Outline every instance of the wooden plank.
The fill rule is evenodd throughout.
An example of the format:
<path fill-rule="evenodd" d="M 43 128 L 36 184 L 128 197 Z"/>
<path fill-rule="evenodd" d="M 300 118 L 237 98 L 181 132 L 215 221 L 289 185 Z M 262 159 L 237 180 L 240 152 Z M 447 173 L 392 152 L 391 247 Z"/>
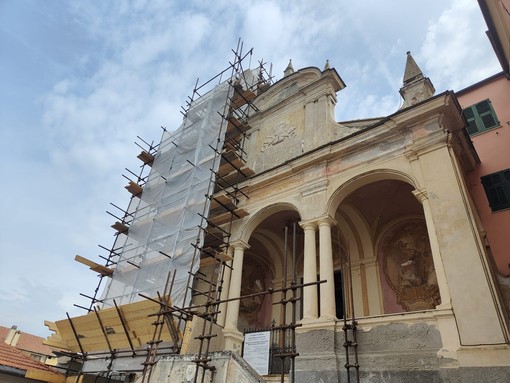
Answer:
<path fill-rule="evenodd" d="M 139 159 L 145 164 L 151 166 L 154 160 L 154 155 L 153 155 L 146 151 L 142 151 L 137 157 Z"/>
<path fill-rule="evenodd" d="M 232 185 L 242 181 L 247 178 L 255 174 L 253 170 L 246 166 L 244 166 L 239 169 L 239 171 L 235 170 L 228 174 L 217 179 L 216 182 L 219 186 L 224 187 L 229 187 L 229 184 Z"/>
<path fill-rule="evenodd" d="M 229 139 L 234 139 L 249 130 L 251 127 L 249 124 L 241 120 L 240 120 L 233 116 L 231 116 L 228 120 L 227 129 L 226 134 Z"/>
<path fill-rule="evenodd" d="M 211 219 L 216 216 L 224 214 L 226 212 L 232 212 L 236 210 L 236 205 L 232 204 L 234 203 L 228 203 L 230 204 L 224 206 L 220 206 L 215 209 L 210 210 L 208 217 Z"/>
<path fill-rule="evenodd" d="M 140 196 L 143 190 L 141 186 L 136 183 L 132 181 L 128 182 L 130 183 L 124 188 L 127 190 L 134 196 Z"/>
<path fill-rule="evenodd" d="M 130 228 L 126 225 L 118 221 L 116 221 L 111 227 L 116 230 L 119 234 L 127 233 L 127 232 L 129 229 Z"/>
<path fill-rule="evenodd" d="M 231 101 L 231 107 L 235 109 L 236 109 L 244 105 L 248 102 L 252 101 L 256 96 L 256 94 L 252 91 L 248 89 L 249 90 L 242 90 L 242 87 L 241 89 L 235 88 L 234 96 L 233 97 Z"/>
<path fill-rule="evenodd" d="M 157 317 L 148 315 L 159 313 L 160 305 L 155 302 L 148 300 L 144 300 L 120 306 L 122 312 L 128 329 L 128 334 L 134 346 L 139 347 L 152 340 L 154 328 L 153 324 Z M 108 344 L 95 314 L 92 312 L 84 315 L 72 318 L 72 322 L 76 330 L 82 347 L 85 352 L 108 350 Z M 126 349 L 130 347 L 128 339 L 126 336 L 121 320 L 115 308 L 108 308 L 99 311 L 102 324 L 111 347 L 118 349 Z M 55 323 L 62 340 L 71 351 L 79 352 L 80 349 L 69 320 L 65 319 Z M 170 331 L 174 331 L 174 336 L 179 333 L 172 315 L 167 316 L 167 326 L 163 326 L 161 336 L 161 340 L 171 342 L 172 338 Z M 176 335 L 179 337 L 183 335 Z"/>
<path fill-rule="evenodd" d="M 220 204 L 227 205 L 232 203 L 232 198 L 225 194 L 215 194 L 211 199 L 210 210 L 213 210 L 218 207 L 222 205 Z"/>
<path fill-rule="evenodd" d="M 212 249 L 216 249 L 225 244 L 224 240 L 223 239 L 210 236 L 206 236 L 205 240 L 204 241 L 203 249 L 206 250 L 210 248 Z"/>
<path fill-rule="evenodd" d="M 224 252 L 218 252 L 216 255 L 216 259 L 210 256 L 205 257 L 200 260 L 200 268 L 204 268 L 214 264 L 217 262 L 224 261 L 228 261 L 232 259 L 232 257 L 228 255 Z"/>
<path fill-rule="evenodd" d="M 76 261 L 83 264 L 87 266 L 92 270 L 104 276 L 106 276 L 111 277 L 113 273 L 113 269 L 107 267 L 99 264 L 79 255 L 75 255 L 75 261 Z"/>
<path fill-rule="evenodd" d="M 158 312 L 159 305 L 149 300 L 140 301 L 128 304 L 122 306 L 122 311 L 127 320 L 135 320 L 145 318 L 150 314 Z M 97 327 L 97 319 L 94 313 L 89 313 L 84 315 L 75 317 L 72 318 L 73 323 L 83 329 L 87 329 L 88 327 L 93 328 Z M 99 311 L 102 320 L 105 325 L 117 325 L 118 315 L 114 307 L 100 310 Z M 56 322 L 58 328 L 61 322 L 69 322 L 65 319 Z"/>
<path fill-rule="evenodd" d="M 222 160 L 219 167 L 218 172 L 221 176 L 224 176 L 236 170 L 243 168 L 245 165 L 244 161 L 239 158 L 239 157 L 236 156 L 228 160 Z M 232 153 L 234 152 L 229 152 Z"/>
<path fill-rule="evenodd" d="M 231 215 L 234 221 L 238 219 L 243 218 L 249 215 L 249 213 L 245 210 L 241 208 L 237 208 L 233 213 L 227 212 L 217 215 L 213 217 L 209 218 L 209 221 L 216 225 L 220 225 L 229 222 L 231 218 Z"/>

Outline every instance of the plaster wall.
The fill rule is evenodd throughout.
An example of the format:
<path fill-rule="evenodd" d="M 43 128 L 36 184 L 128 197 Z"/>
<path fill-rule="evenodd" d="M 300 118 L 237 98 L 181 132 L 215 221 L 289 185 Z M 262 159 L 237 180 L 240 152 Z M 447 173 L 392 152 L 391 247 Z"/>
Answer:
<path fill-rule="evenodd" d="M 495 263 L 500 274 L 505 277 L 510 277 L 510 237 L 507 230 L 510 226 L 510 209 L 493 212 L 490 207 L 481 180 L 482 176 L 510 168 L 510 156 L 508 152 L 510 144 L 510 90 L 510 81 L 503 76 L 459 95 L 459 102 L 464 109 L 489 97 L 500 123 L 500 126 L 480 134 L 474 135 L 471 138 L 481 161 L 472 172 L 467 174 L 467 180 L 471 194 L 477 207 L 481 222 L 487 237 Z"/>
<path fill-rule="evenodd" d="M 473 358 L 458 360 L 440 354 L 444 345 L 443 336 L 433 315 L 433 311 L 411 314 L 406 317 L 396 315 L 371 319 L 360 319 L 357 334 L 360 383 L 377 383 L 381 382 L 402 383 L 412 382 L 451 383 L 506 382 L 510 376 L 510 368 L 507 363 L 498 363 L 497 358 L 491 359 L 489 366 L 480 363 L 480 357 L 484 351 L 480 349 L 472 354 Z M 344 366 L 347 361 L 344 347 L 345 337 L 341 330 L 343 323 L 338 321 L 335 329 L 314 329 L 307 331 L 299 331 L 296 338 L 299 355 L 296 360 L 296 383 L 314 382 L 333 383 L 347 382 L 347 371 Z M 355 361 L 353 350 L 351 348 L 349 360 L 352 365 Z M 351 368 L 350 381 L 355 381 L 354 369 Z"/>
<path fill-rule="evenodd" d="M 469 214 L 469 207 L 467 198 L 463 193 L 463 188 L 455 162 L 447 146 L 443 146 L 420 156 L 420 162 L 432 213 L 442 259 L 445 269 L 462 345 L 492 344 L 505 343 L 505 335 L 500 326 L 486 326 L 487 323 L 500 324 L 501 320 L 490 279 L 483 247 L 479 240 L 473 219 Z"/>

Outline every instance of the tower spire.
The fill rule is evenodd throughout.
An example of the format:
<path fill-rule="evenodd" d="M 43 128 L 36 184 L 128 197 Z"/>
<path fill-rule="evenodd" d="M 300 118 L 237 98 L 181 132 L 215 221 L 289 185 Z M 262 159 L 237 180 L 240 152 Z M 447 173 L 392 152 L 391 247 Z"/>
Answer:
<path fill-rule="evenodd" d="M 407 58 L 406 63 L 403 80 L 404 85 L 405 85 L 410 82 L 419 77 L 423 78 L 424 77 L 422 72 L 412 56 L 410 51 L 407 51 Z"/>
<path fill-rule="evenodd" d="M 284 76 L 287 76 L 293 73 L 294 73 L 294 69 L 292 64 L 292 60 L 290 58 L 289 63 L 287 67 L 284 71 Z"/>
<path fill-rule="evenodd" d="M 429 78 L 425 77 L 409 51 L 407 53 L 406 64 L 403 79 L 403 85 L 399 92 L 404 100 L 402 108 L 408 107 L 432 97 L 435 92 L 435 88 Z"/>

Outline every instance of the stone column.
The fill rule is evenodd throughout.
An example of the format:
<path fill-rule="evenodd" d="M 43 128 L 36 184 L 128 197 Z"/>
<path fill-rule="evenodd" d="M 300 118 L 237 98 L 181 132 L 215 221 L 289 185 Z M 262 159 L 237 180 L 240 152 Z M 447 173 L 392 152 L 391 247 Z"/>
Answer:
<path fill-rule="evenodd" d="M 447 282 L 445 269 L 442 261 L 437 238 L 431 212 L 429 201 L 425 191 L 419 190 L 413 190 L 413 194 L 423 206 L 424 214 L 426 222 L 427 230 L 430 242 L 432 256 L 441 299 L 441 304 L 435 308 L 451 308 L 451 297 Z"/>
<path fill-rule="evenodd" d="M 321 305 L 320 319 L 325 320 L 334 320 L 336 317 L 335 290 L 334 281 L 333 256 L 332 246 L 331 227 L 335 222 L 329 217 L 319 219 L 318 224 L 319 228 L 320 274 L 320 280 L 327 280 L 327 282 L 321 284 L 320 291 L 320 307 Z"/>
<path fill-rule="evenodd" d="M 228 302 L 226 314 L 224 330 L 223 330 L 225 341 L 225 349 L 234 351 L 240 353 L 243 339 L 243 335 L 237 328 L 238 317 L 239 315 L 240 300 L 234 300 L 229 302 Z M 232 264 L 233 268 L 231 274 L 228 298 L 230 299 L 240 297 L 241 290 L 243 261 L 245 248 L 246 249 L 250 248 L 248 244 L 242 241 L 239 241 L 231 244 L 234 249 L 234 256 Z"/>
<path fill-rule="evenodd" d="M 367 296 L 368 304 L 368 311 L 367 315 L 378 315 L 382 314 L 381 299 L 379 295 L 379 288 L 380 284 L 379 277 L 379 271 L 376 256 L 368 259 L 363 259 L 363 264 L 365 265 L 366 285 Z"/>
<path fill-rule="evenodd" d="M 226 262 L 225 269 L 223 275 L 222 292 L 221 290 L 220 300 L 226 300 L 228 297 L 230 284 L 231 272 L 231 268 L 233 263 L 232 259 Z M 219 306 L 219 313 L 217 317 L 217 324 L 223 327 L 225 326 L 226 313 L 227 309 L 227 303 L 221 303 Z M 233 257 L 233 248 L 234 247 L 230 246 L 227 251 L 227 256 Z"/>
<path fill-rule="evenodd" d="M 317 282 L 316 246 L 316 224 L 313 222 L 303 222 L 299 224 L 304 229 L 304 254 L 303 277 L 303 283 Z M 307 321 L 317 319 L 318 314 L 317 289 L 317 285 L 311 285 L 303 288 L 303 321 Z"/>

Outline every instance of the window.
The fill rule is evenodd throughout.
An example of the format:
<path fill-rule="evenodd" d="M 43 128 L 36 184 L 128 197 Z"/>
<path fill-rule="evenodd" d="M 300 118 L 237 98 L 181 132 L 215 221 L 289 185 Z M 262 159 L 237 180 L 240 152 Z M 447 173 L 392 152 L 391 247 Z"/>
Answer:
<path fill-rule="evenodd" d="M 504 209 L 510 208 L 510 168 L 502 171 L 481 177 L 481 181 L 488 199 L 491 208 L 493 212 Z"/>
<path fill-rule="evenodd" d="M 499 121 L 489 99 L 487 99 L 469 107 L 463 110 L 463 114 L 466 119 L 468 124 L 467 131 L 470 135 L 483 132 L 496 127 L 499 126 Z"/>

